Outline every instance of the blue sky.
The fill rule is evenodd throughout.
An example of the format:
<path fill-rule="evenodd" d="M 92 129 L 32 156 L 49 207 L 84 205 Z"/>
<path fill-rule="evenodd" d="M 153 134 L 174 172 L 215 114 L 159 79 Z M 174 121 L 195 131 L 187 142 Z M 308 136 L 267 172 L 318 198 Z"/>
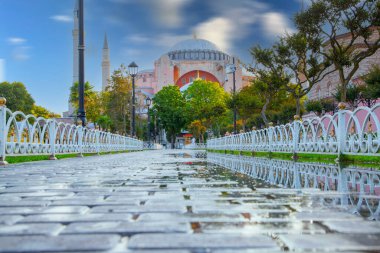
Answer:
<path fill-rule="evenodd" d="M 111 53 L 111 71 L 123 63 L 127 65 L 134 60 L 142 69 L 153 69 L 154 61 L 167 51 L 178 41 L 189 38 L 196 34 L 199 38 L 211 40 L 227 53 L 236 55 L 248 64 L 252 62 L 248 49 L 253 45 L 270 46 L 277 37 L 286 31 L 291 32 L 294 28 L 291 20 L 294 14 L 301 9 L 301 0 L 85 0 L 86 60 L 86 79 L 99 91 L 101 86 L 101 56 L 104 33 L 107 31 Z M 0 0 L 0 80 L 23 82 L 38 104 L 58 113 L 67 110 L 67 103 L 72 77 L 72 48 L 73 10 L 76 0 Z"/>

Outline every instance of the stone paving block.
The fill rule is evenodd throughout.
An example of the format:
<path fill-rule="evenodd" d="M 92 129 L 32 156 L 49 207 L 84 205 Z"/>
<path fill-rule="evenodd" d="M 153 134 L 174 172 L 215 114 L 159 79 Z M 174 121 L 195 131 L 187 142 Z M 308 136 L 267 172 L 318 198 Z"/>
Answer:
<path fill-rule="evenodd" d="M 52 201 L 51 206 L 89 206 L 93 207 L 94 206 L 113 205 L 137 205 L 141 204 L 139 200 L 128 201 L 122 202 L 114 201 L 110 201 L 91 199 L 69 199 L 65 200 L 62 200 Z"/>
<path fill-rule="evenodd" d="M 280 235 L 279 238 L 282 241 L 287 245 L 289 249 L 294 251 L 307 250 L 315 250 L 330 251 L 334 252 L 339 251 L 355 251 L 376 250 L 380 249 L 380 234 L 374 235 L 352 234 L 327 234 L 321 235 L 317 235 Z"/>
<path fill-rule="evenodd" d="M 136 221 L 142 221 L 146 222 L 166 220 L 174 221 L 179 222 L 220 222 L 247 221 L 242 215 L 238 214 L 187 214 L 165 213 L 146 213 L 140 215 Z"/>
<path fill-rule="evenodd" d="M 325 229 L 321 226 L 315 223 L 303 222 L 263 222 L 253 222 L 247 221 L 249 222 L 200 222 L 200 229 L 202 233 L 216 233 L 239 234 L 263 234 L 267 235 L 290 234 L 324 234 L 326 233 Z"/>
<path fill-rule="evenodd" d="M 112 221 L 127 221 L 132 219 L 132 215 L 128 214 L 119 214 L 105 213 L 103 214 L 48 214 L 34 215 L 30 215 L 23 219 L 21 223 L 42 223 L 59 222 L 63 223 L 82 222 L 89 222 Z"/>
<path fill-rule="evenodd" d="M 349 220 L 344 220 L 346 221 L 324 221 L 323 224 L 329 228 L 329 229 L 339 233 L 360 234 L 380 234 L 380 225 L 378 222 L 361 220 L 357 220 L 353 221 Z"/>
<path fill-rule="evenodd" d="M 344 212 L 340 212 L 333 210 L 330 209 L 330 211 L 320 211 L 316 210 L 310 211 L 304 211 L 296 213 L 295 214 L 295 218 L 299 220 L 307 220 L 317 221 L 338 220 L 363 220 L 362 218 L 353 214 L 348 213 Z"/>
<path fill-rule="evenodd" d="M 140 206 L 98 206 L 91 209 L 91 213 L 105 213 L 109 212 L 116 213 L 157 213 L 161 212 L 166 213 L 183 213 L 187 212 L 186 206 L 184 205 L 177 205 L 169 204 L 167 205 L 152 205 L 146 206 L 148 205 Z"/>
<path fill-rule="evenodd" d="M 52 202 L 48 201 L 42 201 L 24 200 L 20 200 L 18 201 L 10 201 L 8 202 L 0 201 L 0 207 L 42 207 L 47 206 Z"/>
<path fill-rule="evenodd" d="M 42 211 L 42 213 L 49 214 L 49 213 L 54 214 L 68 214 L 72 213 L 83 214 L 89 211 L 90 209 L 89 207 L 85 206 L 50 206 L 52 207 L 47 207 L 46 209 Z"/>
<path fill-rule="evenodd" d="M 0 215 L 9 214 L 18 214 L 22 215 L 27 214 L 35 214 L 42 213 L 45 208 L 46 210 L 46 207 L 0 207 Z"/>
<path fill-rule="evenodd" d="M 24 219 L 24 217 L 20 215 L 0 215 L 0 225 L 2 224 L 11 225 L 23 219 Z"/>
<path fill-rule="evenodd" d="M 129 235 L 141 233 L 188 233 L 192 231 L 189 223 L 183 223 L 167 221 L 162 221 L 160 222 L 108 222 L 86 223 L 72 223 L 66 227 L 62 234 L 83 234 L 106 233 L 116 233 L 125 235 Z"/>
<path fill-rule="evenodd" d="M 88 251 L 92 252 L 109 250 L 115 247 L 120 242 L 120 236 L 116 235 L 106 235 L 64 235 L 49 237 L 51 236 L 4 236 L 0 237 L 0 246 L 1 244 L 0 252 L 45 252 L 76 251 L 74 252 L 83 251 Z"/>
<path fill-rule="evenodd" d="M 65 227 L 60 224 L 36 224 L 32 223 L 34 224 L 17 224 L 5 226 L 0 226 L 0 236 L 9 235 L 58 235 L 58 233 Z M 1 245 L 0 248 L 1 250 Z"/>
<path fill-rule="evenodd" d="M 254 236 L 238 235 L 212 234 L 141 234 L 132 236 L 128 244 L 128 249 L 168 249 L 187 248 L 191 249 L 210 248 L 234 248 L 238 249 L 255 248 L 278 249 L 276 242 L 269 237 L 257 235 Z"/>

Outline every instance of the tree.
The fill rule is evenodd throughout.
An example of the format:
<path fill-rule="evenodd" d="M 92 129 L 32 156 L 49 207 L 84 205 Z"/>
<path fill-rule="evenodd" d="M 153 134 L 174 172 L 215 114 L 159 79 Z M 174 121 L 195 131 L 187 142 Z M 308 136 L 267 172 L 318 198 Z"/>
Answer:
<path fill-rule="evenodd" d="M 112 121 L 109 116 L 105 115 L 101 115 L 103 116 L 99 116 L 96 122 L 100 127 L 102 130 L 107 131 L 109 130 L 112 124 Z"/>
<path fill-rule="evenodd" d="M 314 86 L 317 83 L 323 80 L 323 78 L 334 71 L 333 69 L 328 70 L 331 65 L 329 61 L 323 60 L 321 56 L 322 41 L 318 37 L 316 38 L 300 32 L 292 34 L 289 34 L 281 38 L 280 41 L 276 43 L 273 50 L 275 55 L 274 58 L 275 64 L 280 64 L 292 79 L 292 82 L 288 82 L 285 86 L 287 90 L 292 94 L 296 101 L 296 115 L 300 115 L 301 111 L 301 99 L 307 95 Z"/>
<path fill-rule="evenodd" d="M 284 66 L 278 61 L 276 61 L 276 56 L 275 52 L 273 48 L 269 49 L 263 49 L 259 45 L 252 47 L 250 51 L 252 56 L 256 62 L 257 68 L 255 69 L 251 67 L 247 69 L 258 77 L 252 82 L 258 93 L 258 95 L 263 98 L 264 102 L 261 109 L 261 115 L 266 127 L 269 123 L 266 114 L 266 110 L 271 102 L 282 89 L 288 84 L 290 80 L 290 76 L 284 72 Z"/>
<path fill-rule="evenodd" d="M 366 90 L 363 92 L 365 93 L 364 95 L 369 98 L 372 99 L 376 99 L 380 98 L 380 66 L 378 65 L 376 65 L 372 67 L 368 74 L 364 76 L 364 80 L 367 85 Z"/>
<path fill-rule="evenodd" d="M 166 131 L 171 141 L 171 147 L 174 148 L 175 140 L 176 135 L 180 133 L 181 129 L 185 126 L 188 121 L 187 120 L 185 111 L 186 103 L 185 99 L 181 93 L 178 86 L 170 85 L 165 87 L 157 93 L 153 99 L 153 107 L 157 112 L 157 117 L 161 120 L 159 120 L 163 127 Z"/>
<path fill-rule="evenodd" d="M 250 85 L 243 88 L 233 97 L 229 100 L 228 107 L 232 110 L 235 103 L 236 106 L 238 115 L 241 120 L 242 120 L 243 128 L 244 129 L 248 119 L 252 116 L 252 114 L 259 112 L 262 107 L 263 103 L 261 99 L 257 94 L 257 89 L 253 86 L 255 85 Z"/>
<path fill-rule="evenodd" d="M 217 83 L 199 79 L 194 81 L 192 85 L 184 92 L 184 96 L 186 100 L 188 116 L 191 120 L 191 121 L 198 120 L 207 127 L 212 127 L 214 120 L 224 114 L 227 108 L 227 104 L 226 104 L 228 95 L 222 87 Z"/>
<path fill-rule="evenodd" d="M 78 110 L 79 104 L 79 91 L 78 93 L 79 84 L 80 83 L 76 82 L 70 87 L 70 93 L 69 102 L 72 104 L 76 111 Z M 87 111 L 89 101 L 93 98 L 92 97 L 96 95 L 96 91 L 94 91 L 94 87 L 88 82 L 86 82 L 85 85 L 84 90 L 84 94 L 85 110 Z"/>
<path fill-rule="evenodd" d="M 6 97 L 7 101 L 6 107 L 7 106 L 11 111 L 20 111 L 26 114 L 30 114 L 32 111 L 33 106 L 35 101 L 27 90 L 24 84 L 20 82 L 15 82 L 11 83 L 7 82 L 4 82 L 0 83 L 0 96 Z"/>
<path fill-rule="evenodd" d="M 111 130 L 117 131 L 121 134 L 126 134 L 130 128 L 129 125 L 130 121 L 129 118 L 131 114 L 132 104 L 131 92 L 132 90 L 132 84 L 130 79 L 126 72 L 126 69 L 124 65 L 120 65 L 119 69 L 115 70 L 111 76 L 110 80 L 110 84 L 107 89 L 102 95 L 103 100 L 105 105 L 105 114 L 109 116 L 112 122 Z"/>
<path fill-rule="evenodd" d="M 41 106 L 36 105 L 34 104 L 32 108 L 31 113 L 32 114 L 37 117 L 52 118 L 58 118 L 62 116 L 60 115 L 50 111 L 45 108 Z"/>
<path fill-rule="evenodd" d="M 307 34 L 317 40 L 325 41 L 324 45 L 325 49 L 322 54 L 326 61 L 331 62 L 338 73 L 340 81 L 340 86 L 342 94 L 341 98 L 344 103 L 347 98 L 347 88 L 351 79 L 359 68 L 360 62 L 372 55 L 380 48 L 380 38 L 379 34 L 380 28 L 380 2 L 377 0 L 314 0 L 309 8 L 297 14 L 295 18 L 296 25 L 300 32 Z M 348 31 L 347 36 L 337 36 L 340 31 Z"/>
<path fill-rule="evenodd" d="M 204 141 L 204 135 L 206 132 L 207 128 L 204 126 L 203 126 L 201 121 L 199 120 L 194 120 L 193 123 L 192 121 L 188 127 L 189 130 L 195 138 L 195 139 L 199 139 L 200 143 L 203 143 Z"/>

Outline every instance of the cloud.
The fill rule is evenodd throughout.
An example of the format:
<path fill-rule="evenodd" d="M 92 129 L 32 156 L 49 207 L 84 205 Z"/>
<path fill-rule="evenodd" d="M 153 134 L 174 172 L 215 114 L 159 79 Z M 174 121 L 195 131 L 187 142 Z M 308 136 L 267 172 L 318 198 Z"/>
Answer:
<path fill-rule="evenodd" d="M 147 5 L 149 5 L 150 9 L 154 10 L 159 23 L 167 28 L 176 28 L 181 27 L 186 16 L 186 15 L 182 13 L 183 8 L 193 0 L 153 0 L 155 1 L 147 0 L 141 0 Z"/>
<path fill-rule="evenodd" d="M 272 37 L 279 36 L 283 35 L 287 33 L 292 33 L 295 31 L 294 30 L 289 24 L 288 18 L 284 15 L 280 13 L 276 12 L 268 12 L 264 14 L 263 13 L 262 23 L 263 21 L 263 26 L 265 33 L 267 37 Z"/>
<path fill-rule="evenodd" d="M 140 34 L 135 34 L 133 35 L 128 37 L 127 39 L 132 42 L 137 43 L 144 43 L 150 41 L 150 38 L 147 36 Z"/>
<path fill-rule="evenodd" d="M 5 80 L 5 60 L 0 58 L 0 82 L 4 82 Z"/>
<path fill-rule="evenodd" d="M 19 45 L 24 44 L 27 40 L 23 38 L 17 37 L 11 37 L 7 39 L 8 43 L 12 45 Z"/>
<path fill-rule="evenodd" d="M 201 23 L 194 28 L 194 32 L 196 33 L 197 37 L 208 40 L 215 43 L 221 50 L 226 51 L 231 48 L 232 41 L 235 34 L 234 33 L 235 26 L 234 22 L 230 19 L 223 17 L 217 17 L 208 20 L 208 21 Z"/>
<path fill-rule="evenodd" d="M 192 37 L 189 35 L 181 35 L 166 33 L 164 33 L 159 35 L 154 38 L 152 38 L 152 41 L 155 45 L 166 48 L 174 46 L 177 43 L 184 40 L 189 39 Z"/>
<path fill-rule="evenodd" d="M 52 16 L 49 18 L 58 22 L 69 23 L 73 22 L 73 17 L 68 15 L 56 15 Z"/>
<path fill-rule="evenodd" d="M 19 46 L 13 49 L 12 56 L 14 60 L 19 61 L 24 61 L 29 59 L 30 58 L 29 51 L 30 47 L 26 46 Z"/>

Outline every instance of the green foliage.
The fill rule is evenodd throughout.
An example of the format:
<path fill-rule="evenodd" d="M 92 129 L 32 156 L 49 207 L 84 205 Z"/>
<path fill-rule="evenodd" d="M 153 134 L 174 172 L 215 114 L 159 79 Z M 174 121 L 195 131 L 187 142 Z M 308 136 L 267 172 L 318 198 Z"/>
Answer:
<path fill-rule="evenodd" d="M 313 112 L 317 114 L 318 115 L 320 115 L 322 112 L 323 108 L 322 104 L 320 100 L 309 100 L 306 104 L 306 106 L 305 107 L 308 112 Z"/>
<path fill-rule="evenodd" d="M 69 101 L 76 110 L 77 111 L 78 110 L 79 102 L 79 84 L 80 83 L 76 82 L 70 87 L 70 94 Z M 89 99 L 97 93 L 94 91 L 94 87 L 88 82 L 86 82 L 85 84 L 84 91 L 85 107 L 87 110 L 88 106 Z"/>
<path fill-rule="evenodd" d="M 364 78 L 364 80 L 367 85 L 367 87 L 364 93 L 365 96 L 372 99 L 376 99 L 380 98 L 380 66 L 378 65 L 374 65 L 369 72 Z"/>
<path fill-rule="evenodd" d="M 41 106 L 35 105 L 34 104 L 31 111 L 31 115 L 32 114 L 37 117 L 52 118 L 58 118 L 62 116 L 54 113 Z"/>
<path fill-rule="evenodd" d="M 301 33 L 306 34 L 315 40 L 324 41 L 325 50 L 322 54 L 324 59 L 333 65 L 336 70 L 340 80 L 341 101 L 345 102 L 348 97 L 347 90 L 351 79 L 359 68 L 359 63 L 366 58 L 374 54 L 380 47 L 380 38 L 371 38 L 374 34 L 379 32 L 380 3 L 376 0 L 317 0 L 312 2 L 310 7 L 296 15 L 295 20 L 296 26 Z M 349 35 L 344 39 L 337 37 L 339 31 L 346 31 Z M 357 41 L 364 41 L 365 47 L 357 48 Z"/>
<path fill-rule="evenodd" d="M 103 116 L 99 116 L 97 120 L 96 119 L 96 123 L 100 126 L 100 128 L 107 131 L 108 130 L 109 130 L 112 124 L 112 122 L 111 118 L 107 115 L 101 115 Z"/>
<path fill-rule="evenodd" d="M 188 121 L 187 117 L 185 110 L 186 106 L 186 102 L 184 97 L 181 93 L 178 86 L 170 85 L 165 87 L 157 93 L 153 99 L 154 108 L 157 112 L 157 116 L 159 119 L 160 123 L 166 131 L 171 140 L 172 147 L 174 147 L 175 136 L 180 133 L 181 129 L 185 126 Z"/>
<path fill-rule="evenodd" d="M 131 81 L 126 72 L 125 66 L 121 65 L 119 69 L 115 70 L 111 76 L 110 80 L 110 84 L 105 92 L 101 95 L 104 106 L 104 114 L 110 118 L 112 123 L 111 128 L 112 131 L 116 131 L 121 134 L 126 134 L 130 129 L 130 119 L 132 107 L 132 85 Z"/>
<path fill-rule="evenodd" d="M 226 106 L 226 102 L 228 95 L 221 86 L 217 83 L 212 82 L 203 80 L 195 80 L 191 86 L 184 92 L 184 96 L 186 100 L 187 105 L 188 117 L 193 120 L 200 120 L 201 122 L 205 122 L 206 126 L 211 126 L 211 119 L 216 118 L 224 114 L 227 108 Z"/>
<path fill-rule="evenodd" d="M 366 87 L 365 86 L 351 85 L 345 89 L 346 99 L 345 101 L 351 105 L 352 106 L 354 106 L 355 102 L 356 99 L 359 98 L 360 94 L 361 94 L 365 91 Z M 333 94 L 336 100 L 339 101 L 343 101 L 343 89 L 342 87 L 338 87 L 335 93 Z"/>
<path fill-rule="evenodd" d="M 7 102 L 6 106 L 12 111 L 20 111 L 26 114 L 30 114 L 32 112 L 33 106 L 35 101 L 27 90 L 24 84 L 20 82 L 15 82 L 11 83 L 7 82 L 4 82 L 0 83 L 0 96 L 6 97 L 7 101 Z"/>

